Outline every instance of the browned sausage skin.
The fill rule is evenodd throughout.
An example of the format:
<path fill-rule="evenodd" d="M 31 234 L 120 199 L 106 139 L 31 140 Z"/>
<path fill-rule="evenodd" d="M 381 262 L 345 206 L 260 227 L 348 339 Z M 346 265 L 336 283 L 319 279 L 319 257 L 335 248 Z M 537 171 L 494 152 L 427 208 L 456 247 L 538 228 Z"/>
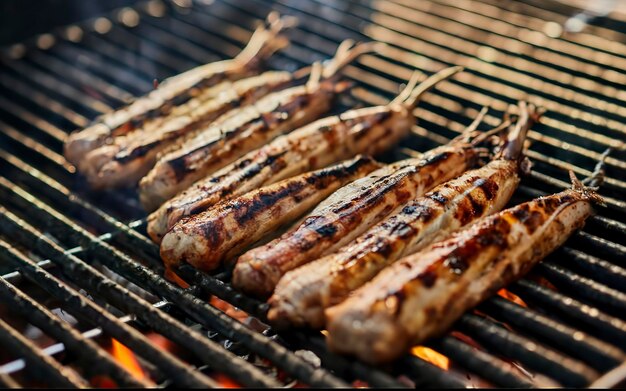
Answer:
<path fill-rule="evenodd" d="M 592 213 L 592 204 L 602 200 L 593 189 L 586 187 L 572 175 L 573 188 L 560 193 L 532 200 L 483 219 L 446 240 L 431 245 L 417 253 L 401 259 L 384 270 L 369 283 L 358 289 L 350 298 L 326 311 L 329 335 L 328 341 L 332 350 L 352 354 L 367 362 L 382 362 L 394 359 L 412 345 L 442 333 L 464 312 L 509 283 L 521 277 L 536 263 L 559 246 L 575 231 L 583 226 L 585 221 Z"/>
<path fill-rule="evenodd" d="M 358 154 L 376 155 L 391 147 L 408 134 L 414 122 L 413 116 L 405 102 L 414 90 L 426 91 L 425 85 L 416 86 L 414 78 L 396 100 L 388 105 L 352 110 L 337 116 L 324 118 L 276 139 L 257 150 L 250 152 L 236 161 L 195 183 L 191 187 L 164 204 L 148 217 L 148 233 L 155 242 L 159 243 L 162 237 L 176 222 L 185 217 L 205 210 L 221 200 L 239 195 L 263 185 L 273 183 L 287 177 L 326 166 Z M 430 84 L 434 85 L 438 78 L 434 78 Z M 420 97 L 415 94 L 413 102 Z"/>
<path fill-rule="evenodd" d="M 190 138 L 186 140 L 175 150 L 161 156 L 156 164 L 140 182 L 140 197 L 147 207 L 158 205 L 191 186 L 195 182 L 204 178 L 240 158 L 245 154 L 262 146 L 276 137 L 298 128 L 316 119 L 331 108 L 333 100 L 338 92 L 343 91 L 345 84 L 337 83 L 338 73 L 346 65 L 361 54 L 373 50 L 377 45 L 373 43 L 356 44 L 348 39 L 340 45 L 334 58 L 323 66 L 319 63 L 314 64 L 307 84 L 274 92 L 251 104 L 231 111 Z"/>
<path fill-rule="evenodd" d="M 233 59 L 206 64 L 165 80 L 155 90 L 124 107 L 100 117 L 88 127 L 70 134 L 64 146 L 64 153 L 67 159 L 74 164 L 81 162 L 85 155 L 95 149 L 110 142 L 113 138 L 129 134 L 140 128 L 155 129 L 168 114 L 191 99 L 203 96 L 208 98 L 217 95 L 223 88 L 220 84 L 250 76 L 256 73 L 263 62 L 276 51 L 286 47 L 290 43 L 281 31 L 295 24 L 295 19 L 291 17 L 281 17 L 275 12 L 269 14 L 265 25 L 259 27 L 253 34 L 248 45 L 238 56 Z"/>
<path fill-rule="evenodd" d="M 396 213 L 368 230 L 355 240 L 338 251 L 287 273 L 279 282 L 271 299 L 268 317 L 275 325 L 289 325 L 323 327 L 325 323 L 324 310 L 343 301 L 349 293 L 369 281 L 381 270 L 401 257 L 415 252 L 435 241 L 441 240 L 454 231 L 482 217 L 501 210 L 508 201 L 519 183 L 522 158 L 521 150 L 527 131 L 541 114 L 533 106 L 527 107 L 522 101 L 519 108 L 521 115 L 516 125 L 509 133 L 508 138 L 501 152 L 486 166 L 469 171 L 457 178 L 441 184 L 423 196 L 408 203 Z"/>
<path fill-rule="evenodd" d="M 351 160 L 320 170 L 299 175 L 248 193 L 236 198 L 222 202 L 207 210 L 178 223 L 165 236 L 161 244 L 161 255 L 165 263 L 170 269 L 184 261 L 201 270 L 212 270 L 253 243 L 282 225 L 296 219 L 339 187 L 364 175 L 381 166 L 371 158 L 360 156 Z"/>

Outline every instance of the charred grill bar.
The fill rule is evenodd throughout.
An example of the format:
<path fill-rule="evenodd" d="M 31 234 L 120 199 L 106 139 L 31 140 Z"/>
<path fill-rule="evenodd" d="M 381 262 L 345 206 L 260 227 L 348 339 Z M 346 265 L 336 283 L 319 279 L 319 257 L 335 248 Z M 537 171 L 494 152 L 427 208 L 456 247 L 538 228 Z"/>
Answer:
<path fill-rule="evenodd" d="M 354 1 L 308 2 L 239 0 L 214 2 L 149 1 L 6 48 L 0 66 L 0 345 L 0 385 L 80 386 L 108 379 L 118 386 L 158 385 L 223 386 L 223 375 L 243 386 L 282 386 L 296 382 L 316 386 L 344 386 L 358 380 L 373 386 L 442 386 L 491 385 L 513 387 L 614 385 L 623 380 L 626 357 L 626 246 L 625 118 L 626 16 L 618 13 L 576 35 L 561 30 L 577 11 L 552 2 L 525 1 L 504 6 L 494 0 L 413 2 L 404 0 L 360 2 Z M 178 272 L 193 285 L 185 290 L 165 280 L 157 248 L 145 235 L 144 215 L 133 192 L 88 193 L 80 184 L 72 166 L 62 158 L 62 143 L 68 132 L 86 125 L 91 119 L 152 88 L 152 79 L 177 73 L 198 64 L 234 56 L 246 42 L 254 25 L 272 9 L 299 17 L 302 24 L 291 32 L 292 46 L 271 59 L 270 67 L 294 70 L 316 59 L 329 57 L 341 39 L 378 40 L 390 44 L 378 55 L 365 55 L 344 73 L 357 84 L 343 104 L 379 104 L 395 94 L 414 68 L 429 74 L 445 65 L 465 65 L 467 72 L 429 94 L 417 110 L 421 120 L 409 141 L 389 155 L 390 159 L 430 148 L 453 137 L 485 103 L 500 110 L 526 96 L 549 109 L 542 123 L 530 135 L 534 172 L 523 181 L 514 202 L 566 188 L 566 168 L 587 176 L 606 147 L 615 147 L 607 162 L 607 180 L 601 192 L 607 201 L 585 228 L 536 268 L 530 276 L 510 286 L 504 296 L 492 298 L 461 319 L 449 333 L 387 367 L 375 368 L 328 352 L 321 333 L 296 330 L 278 334 L 264 325 L 266 305 L 231 288 L 228 270 L 211 276 L 183 265 Z M 111 337 L 131 350 L 147 374 L 138 376 L 109 353 Z M 208 298 L 213 295 L 250 314 L 244 323 L 214 306 Z M 445 359 L 445 365 L 426 355 L 424 351 Z M 159 348 L 154 335 L 167 342 Z M 488 118 L 495 125 L 497 114 Z"/>

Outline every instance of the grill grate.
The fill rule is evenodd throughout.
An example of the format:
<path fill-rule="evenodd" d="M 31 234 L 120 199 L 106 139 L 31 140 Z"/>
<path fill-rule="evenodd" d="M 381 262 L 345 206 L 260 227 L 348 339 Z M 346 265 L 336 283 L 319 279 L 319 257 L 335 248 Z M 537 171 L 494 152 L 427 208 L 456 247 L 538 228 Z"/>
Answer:
<path fill-rule="evenodd" d="M 489 385 L 513 387 L 610 385 L 618 377 L 610 371 L 626 362 L 626 264 L 626 219 L 625 90 L 626 16 L 616 13 L 607 19 L 606 27 L 593 25 L 577 35 L 558 30 L 576 10 L 534 0 L 504 5 L 494 0 L 384 1 L 235 1 L 166 3 L 151 1 L 6 48 L 0 68 L 0 260 L 0 343 L 10 354 L 0 354 L 0 385 L 26 382 L 24 374 L 48 386 L 79 386 L 105 374 L 121 387 L 147 384 L 218 387 L 221 373 L 245 386 L 283 386 L 295 381 L 312 386 L 345 386 L 358 380 L 373 386 L 448 386 Z M 234 56 L 247 41 L 254 25 L 272 9 L 300 17 L 301 25 L 290 33 L 292 45 L 269 62 L 271 67 L 292 70 L 332 54 L 338 42 L 346 38 L 378 40 L 390 44 L 378 55 L 364 55 L 344 73 L 357 84 L 343 103 L 367 105 L 386 102 L 415 68 L 425 76 L 446 65 L 464 65 L 468 71 L 429 94 L 416 112 L 421 121 L 404 147 L 395 151 L 395 157 L 426 150 L 455 136 L 486 103 L 495 107 L 487 121 L 494 124 L 509 104 L 526 97 L 550 110 L 530 136 L 534 171 L 515 195 L 515 202 L 567 187 L 565 168 L 588 176 L 607 145 L 616 149 L 607 160 L 607 180 L 601 191 L 607 203 L 585 228 L 525 278 L 508 288 L 524 302 L 493 298 L 462 318 L 447 335 L 426 345 L 450 359 L 448 371 L 410 354 L 388 367 L 376 368 L 327 352 L 321 333 L 296 331 L 277 334 L 270 328 L 245 325 L 207 302 L 212 294 L 264 321 L 266 305 L 231 288 L 228 271 L 210 276 L 183 265 L 179 273 L 193 285 L 186 290 L 165 281 L 157 247 L 146 238 L 144 215 L 133 191 L 88 193 L 62 155 L 62 143 L 68 131 L 85 126 L 90 119 L 153 87 L 151 82 L 203 63 Z M 138 355 L 150 378 L 135 378 L 106 352 L 106 339 L 115 338 Z M 19 336 L 24 324 L 33 324 L 56 343 L 45 345 Z M 154 344 L 149 333 L 161 335 L 188 354 L 182 358 Z M 74 325 L 54 312 L 57 307 L 77 318 Z M 311 351 L 322 360 L 319 367 L 306 352 Z"/>

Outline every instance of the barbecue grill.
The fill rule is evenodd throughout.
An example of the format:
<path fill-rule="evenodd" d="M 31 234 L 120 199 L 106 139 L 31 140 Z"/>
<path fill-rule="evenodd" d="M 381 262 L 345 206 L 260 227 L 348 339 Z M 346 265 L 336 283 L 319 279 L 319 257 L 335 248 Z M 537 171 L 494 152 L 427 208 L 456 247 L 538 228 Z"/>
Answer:
<path fill-rule="evenodd" d="M 0 386 L 179 386 L 202 387 L 251 386 L 398 386 L 466 387 L 623 386 L 626 378 L 626 156 L 623 143 L 626 138 L 626 15 L 617 11 L 601 16 L 553 1 L 499 2 L 495 0 L 292 1 L 286 0 L 150 1 L 137 3 L 3 48 L 0 76 Z M 209 275 L 183 265 L 177 272 L 191 285 L 183 288 L 164 279 L 158 248 L 145 235 L 145 217 L 134 190 L 90 192 L 61 153 L 65 135 L 96 117 L 153 88 L 153 82 L 203 63 L 233 57 L 244 46 L 256 24 L 272 10 L 299 17 L 300 25 L 288 32 L 293 45 L 271 58 L 269 68 L 295 70 L 315 60 L 328 58 L 342 39 L 375 40 L 389 44 L 376 55 L 364 55 L 344 73 L 355 85 L 342 99 L 339 108 L 386 103 L 416 69 L 424 77 L 448 65 L 464 65 L 467 71 L 429 93 L 416 110 L 419 120 L 411 137 L 386 156 L 387 161 L 421 153 L 454 137 L 488 103 L 492 108 L 486 122 L 494 126 L 508 106 L 523 98 L 546 107 L 547 113 L 530 134 L 533 172 L 525 178 L 512 203 L 567 188 L 567 169 L 582 177 L 589 175 L 606 147 L 614 147 L 606 162 L 606 181 L 600 191 L 606 202 L 584 228 L 524 278 L 463 316 L 447 334 L 420 347 L 390 365 L 373 367 L 327 351 L 322 332 L 294 330 L 279 333 L 265 324 L 266 304 L 232 289 L 228 269 Z M 569 30 L 586 22 L 581 32 Z"/>

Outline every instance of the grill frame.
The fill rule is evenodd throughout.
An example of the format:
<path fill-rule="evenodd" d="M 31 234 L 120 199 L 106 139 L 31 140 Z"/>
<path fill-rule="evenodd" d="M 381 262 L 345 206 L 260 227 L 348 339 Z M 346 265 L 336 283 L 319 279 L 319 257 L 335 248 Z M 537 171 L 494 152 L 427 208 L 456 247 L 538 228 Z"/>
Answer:
<path fill-rule="evenodd" d="M 416 357 L 408 355 L 397 362 L 397 368 L 380 370 L 327 352 L 319 333 L 289 332 L 278 336 L 289 348 L 247 328 L 200 299 L 206 292 L 219 297 L 263 320 L 266 306 L 231 289 L 227 273 L 210 276 L 184 266 L 180 271 L 195 286 L 185 291 L 162 280 L 157 248 L 142 233 L 142 221 L 122 222 L 100 208 L 101 200 L 84 198 L 84 192 L 64 187 L 73 183 L 73 170 L 56 151 L 66 132 L 33 112 L 33 105 L 44 109 L 61 123 L 84 127 L 88 118 L 71 107 L 85 106 L 90 112 L 101 112 L 150 87 L 150 82 L 119 64 L 133 65 L 127 60 L 116 60 L 114 53 L 132 53 L 132 48 L 120 38 L 155 33 L 159 41 L 152 44 L 161 53 L 167 51 L 164 44 L 185 42 L 177 58 L 167 52 L 165 69 L 176 72 L 195 64 L 233 56 L 247 40 L 252 28 L 232 23 L 234 12 L 247 15 L 247 22 L 263 18 L 269 9 L 264 2 L 238 2 L 214 4 L 221 12 L 196 18 L 214 22 L 208 31 L 183 22 L 185 13 L 169 15 L 177 22 L 164 29 L 163 19 L 142 15 L 138 27 L 147 25 L 142 34 L 122 22 L 132 22 L 133 8 L 114 12 L 109 34 L 85 33 L 81 42 L 59 41 L 50 51 L 28 48 L 28 62 L 5 59 L 2 64 L 19 77 L 12 81 L 0 73 L 1 88 L 16 88 L 13 96 L 32 95 L 13 102 L 0 95 L 0 110 L 12 112 L 29 126 L 19 131 L 0 118 L 2 141 L 10 140 L 12 153 L 0 147 L 0 161 L 10 169 L 0 179 L 0 198 L 44 228 L 29 230 L 18 216 L 2 213 L 2 234 L 19 242 L 35 242 L 36 251 L 55 256 L 36 265 L 23 253 L 0 241 L 0 258 L 20 261 L 19 271 L 1 276 L 7 284 L 19 283 L 22 277 L 41 282 L 54 276 L 44 269 L 56 270 L 59 264 L 66 266 L 65 276 L 82 283 L 112 301 L 110 289 L 120 294 L 125 291 L 106 277 L 91 281 L 92 274 L 82 274 L 89 268 L 78 256 L 105 265 L 132 282 L 172 301 L 160 307 L 174 306 L 198 323 L 264 357 L 301 382 L 319 386 L 346 386 L 345 380 L 361 379 L 374 386 L 404 386 L 396 375 L 403 374 L 418 385 L 462 387 L 463 381 Z M 566 288 L 578 290 L 601 309 L 623 308 L 625 302 L 615 287 L 624 277 L 625 271 L 617 262 L 626 252 L 624 246 L 593 234 L 625 235 L 624 203 L 614 196 L 624 195 L 624 180 L 612 174 L 615 168 L 626 167 L 621 150 L 607 161 L 609 182 L 600 192 L 609 194 L 606 208 L 589 221 L 589 232 L 578 233 L 560 252 L 576 258 L 583 267 L 589 267 L 591 257 L 598 266 L 594 269 L 613 289 L 566 268 L 552 257 L 539 268 Z M 492 299 L 478 309 L 486 315 L 502 314 L 523 327 L 534 324 L 529 336 L 501 328 L 487 318 L 468 313 L 457 324 L 471 336 L 480 336 L 491 344 L 495 334 L 508 355 L 530 365 L 545 364 L 540 371 L 568 386 L 588 386 L 601 375 L 584 363 L 561 352 L 535 344 L 538 331 L 571 345 L 572 352 L 581 356 L 597 347 L 598 343 L 570 338 L 557 321 L 528 308 L 502 306 L 502 299 Z M 484 101 L 481 85 L 470 88 L 465 80 L 450 82 L 426 98 L 416 113 L 424 119 L 414 130 L 422 149 L 445 141 L 459 131 Z M 340 38 L 366 39 L 352 23 L 340 23 L 329 13 L 333 28 L 321 35 L 315 26 L 326 26 L 319 16 L 283 0 L 277 0 L 272 6 L 279 11 L 308 17 L 313 22 L 293 31 L 294 48 L 274 57 L 269 65 L 274 68 L 295 67 L 330 55 Z M 390 58 L 368 56 L 346 69 L 346 76 L 358 82 L 351 99 L 374 105 L 393 95 L 409 70 Z M 576 142 L 593 145 L 594 150 L 573 143 L 574 153 L 581 155 L 581 167 L 533 150 L 529 155 L 539 166 L 517 193 L 516 199 L 524 199 L 567 186 L 563 174 L 552 177 L 552 162 L 562 168 L 574 168 L 578 174 L 587 175 L 609 138 L 605 136 Z M 490 353 L 476 350 L 452 335 L 428 344 L 440 349 L 470 371 L 500 386 L 518 387 L 533 385 L 527 379 L 507 369 L 504 361 Z M 569 316 L 597 327 L 622 343 L 626 340 L 626 326 L 619 319 L 594 307 L 576 306 L 572 299 L 525 278 L 509 289 L 565 312 L 577 307 Z M 218 370 L 254 386 L 277 385 L 276 380 L 209 343 L 199 342 L 215 355 L 202 355 L 192 332 L 185 330 L 176 341 L 201 356 L 200 361 L 218 363 Z M 163 334 L 172 333 L 168 326 L 179 321 L 135 298 L 132 306 L 117 297 L 117 303 Z M 106 192 L 104 197 L 114 197 L 119 215 L 141 216 L 137 201 L 124 192 Z M 188 379 L 171 371 L 176 384 L 213 386 L 212 380 L 187 365 L 182 373 L 194 372 Z M 317 368 L 292 351 L 297 348 L 311 350 L 323 359 L 323 368 Z M 487 122 L 494 123 L 504 108 L 518 97 L 508 96 L 498 100 Z M 91 85 L 102 98 L 77 101 L 79 86 Z M 339 17 L 364 15 L 367 7 L 354 2 Z M 421 69 L 425 75 L 443 64 L 432 53 Z M 77 217 L 97 228 L 101 236 L 86 231 L 69 218 Z M 48 171 L 47 175 L 22 160 L 20 150 L 38 155 L 27 158 Z M 534 143 L 551 145 L 560 140 L 531 133 Z M 221 45 L 199 46 L 200 36 L 218 37 Z M 80 47 L 86 40 L 100 42 L 99 51 L 90 53 Z M 30 344 L 31 360 L 47 365 L 39 349 Z M 46 231 L 72 246 L 67 250 L 44 237 Z M 32 84 L 60 87 L 50 94 L 38 93 Z M 58 82 L 70 76 L 62 67 L 75 71 L 69 84 Z M 570 245 L 578 241 L 594 256 Z M 71 55 L 86 57 L 75 64 L 69 63 Z M 121 320 L 111 320 L 114 328 L 125 329 Z M 99 65 L 97 54 L 106 60 L 110 67 Z M 591 128 L 581 130 L 584 135 L 597 135 Z M 58 40 L 68 31 L 62 29 L 54 33 Z M 141 266 L 133 257 L 146 261 L 150 269 Z M 470 68 L 471 78 L 480 79 L 475 69 Z M 322 8 L 337 11 L 335 2 Z M 580 117 L 563 125 L 581 124 Z M 388 66 L 392 73 L 385 74 L 380 66 Z M 227 32 L 217 31 L 221 25 L 230 27 Z M 549 125 L 563 122 L 549 117 Z M 606 217 L 614 212 L 621 221 Z M 169 358 L 160 365 L 173 366 Z M 461 113 L 447 109 L 464 107 Z M 76 102 L 66 107 L 67 97 Z M 78 65 L 94 70 L 90 74 Z M 600 122 L 599 114 L 589 118 Z M 122 87 L 111 85 L 114 78 Z M 443 51 L 435 44 L 433 52 Z M 58 214 L 60 204 L 66 213 Z M 243 4 L 256 5 L 247 10 Z M 92 26 L 93 20 L 80 25 Z M 30 45 L 42 44 L 36 39 Z M 463 98 L 453 96 L 460 91 Z M 490 5 L 490 0 L 478 3 Z"/>

